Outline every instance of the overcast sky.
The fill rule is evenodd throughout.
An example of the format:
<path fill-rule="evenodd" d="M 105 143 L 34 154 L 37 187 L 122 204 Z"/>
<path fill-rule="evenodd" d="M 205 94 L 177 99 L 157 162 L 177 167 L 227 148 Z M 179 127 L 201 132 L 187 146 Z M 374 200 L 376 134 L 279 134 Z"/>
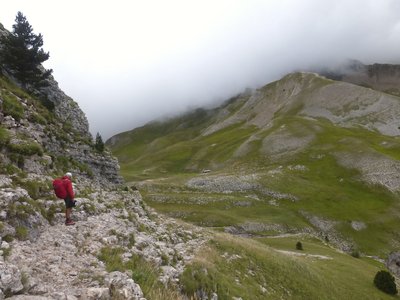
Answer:
<path fill-rule="evenodd" d="M 87 115 L 92 133 L 100 132 L 105 139 L 116 133 L 140 126 L 155 118 L 184 111 L 190 108 L 218 103 L 248 88 L 256 88 L 281 77 L 292 70 L 321 65 L 333 66 L 347 59 L 354 58 L 366 63 L 400 63 L 400 0 L 241 0 L 203 0 L 199 1 L 183 0 L 108 0 L 2 0 L 0 6 L 0 22 L 11 31 L 18 10 L 24 14 L 36 33 L 42 33 L 44 40 L 44 50 L 50 52 L 50 58 L 45 64 L 46 68 L 52 68 L 62 90 L 76 101 Z"/>

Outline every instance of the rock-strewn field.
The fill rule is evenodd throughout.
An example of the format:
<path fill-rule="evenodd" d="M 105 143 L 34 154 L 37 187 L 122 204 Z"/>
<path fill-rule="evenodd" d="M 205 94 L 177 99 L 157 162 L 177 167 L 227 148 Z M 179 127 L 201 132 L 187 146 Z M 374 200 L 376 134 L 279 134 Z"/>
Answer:
<path fill-rule="evenodd" d="M 25 240 L 1 241 L 2 255 L 0 265 L 0 299 L 12 296 L 11 299 L 143 299 L 143 293 L 140 286 L 132 280 L 129 272 L 107 272 L 105 264 L 97 257 L 104 247 L 122 249 L 122 257 L 126 262 L 133 256 L 137 255 L 152 263 L 161 270 L 159 280 L 165 284 L 178 283 L 178 277 L 183 270 L 184 266 L 207 239 L 207 235 L 200 229 L 169 219 L 163 218 L 144 207 L 139 191 L 103 191 L 89 195 L 87 198 L 77 198 L 78 205 L 73 214 L 77 224 L 73 226 L 65 226 L 63 212 L 60 208 L 52 222 L 41 226 L 37 237 Z"/>

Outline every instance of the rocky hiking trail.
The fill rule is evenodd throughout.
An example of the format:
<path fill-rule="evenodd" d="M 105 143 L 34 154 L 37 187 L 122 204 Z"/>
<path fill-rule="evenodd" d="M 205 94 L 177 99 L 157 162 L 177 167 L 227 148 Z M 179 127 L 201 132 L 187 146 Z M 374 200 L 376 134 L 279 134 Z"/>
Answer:
<path fill-rule="evenodd" d="M 8 291 L 9 295 L 1 295 L 0 299 L 13 295 L 11 299 L 144 299 L 141 287 L 133 281 L 130 271 L 120 272 L 107 272 L 105 263 L 98 258 L 102 248 L 120 248 L 122 260 L 126 261 L 138 255 L 161 269 L 159 280 L 165 284 L 176 283 L 185 266 L 193 257 L 195 253 L 208 239 L 207 234 L 200 228 L 162 217 L 144 207 L 140 193 L 136 191 L 124 192 L 119 191 L 103 192 L 91 194 L 88 198 L 77 198 L 78 204 L 72 215 L 77 225 L 65 227 L 63 211 L 58 212 L 52 225 L 48 224 L 40 228 L 40 235 L 34 240 L 2 242 L 1 249 L 11 248 L 10 255 L 0 264 L 1 272 L 0 284 L 3 291 Z"/>

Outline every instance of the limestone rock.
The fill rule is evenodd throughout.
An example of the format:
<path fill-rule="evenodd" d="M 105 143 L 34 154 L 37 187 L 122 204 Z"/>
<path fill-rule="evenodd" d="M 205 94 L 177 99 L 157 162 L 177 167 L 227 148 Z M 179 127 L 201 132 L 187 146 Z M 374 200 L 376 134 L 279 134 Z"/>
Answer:
<path fill-rule="evenodd" d="M 8 176 L 4 175 L 0 175 L 0 187 L 3 187 L 8 186 L 12 184 L 12 181 Z"/>
<path fill-rule="evenodd" d="M 17 201 L 18 200 L 22 198 L 29 198 L 29 196 L 28 192 L 24 189 L 18 187 L 16 188 L 1 188 L 0 191 L 0 206 L 6 206 L 11 202 Z"/>
<path fill-rule="evenodd" d="M 23 290 L 23 286 L 21 280 L 21 273 L 19 269 L 14 265 L 10 264 L 7 264 L 3 262 L 0 262 L 0 288 L 3 293 L 8 293 L 15 294 Z"/>
<path fill-rule="evenodd" d="M 387 268 L 397 277 L 400 278 L 400 252 L 392 252 L 389 256 L 386 263 Z"/>
<path fill-rule="evenodd" d="M 89 288 L 81 295 L 80 300 L 107 300 L 111 299 L 110 292 L 111 291 L 107 288 Z"/>
<path fill-rule="evenodd" d="M 40 296 L 24 295 L 16 295 L 18 296 L 14 296 L 6 299 L 13 300 L 48 300 L 52 299 L 52 298 Z"/>
<path fill-rule="evenodd" d="M 143 299 L 143 293 L 139 285 L 134 282 L 132 279 L 127 276 L 129 275 L 116 271 L 107 275 L 105 281 L 109 286 L 112 299 L 127 299 L 138 300 Z"/>
<path fill-rule="evenodd" d="M 352 228 L 357 231 L 360 231 L 367 228 L 366 224 L 364 222 L 356 221 L 352 221 L 351 224 Z"/>

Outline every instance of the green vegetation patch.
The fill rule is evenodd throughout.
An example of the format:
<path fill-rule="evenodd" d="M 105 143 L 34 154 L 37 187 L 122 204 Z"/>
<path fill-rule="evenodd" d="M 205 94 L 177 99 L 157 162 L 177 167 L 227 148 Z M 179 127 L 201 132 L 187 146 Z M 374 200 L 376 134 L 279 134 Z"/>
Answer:
<path fill-rule="evenodd" d="M 16 229 L 16 237 L 20 240 L 26 240 L 28 236 L 28 228 L 27 228 L 23 226 L 17 226 Z"/>
<path fill-rule="evenodd" d="M 149 299 L 169 300 L 178 299 L 176 290 L 170 286 L 166 287 L 159 282 L 158 278 L 160 271 L 155 265 L 147 261 L 142 257 L 134 254 L 129 261 L 123 263 L 122 256 L 124 249 L 119 247 L 102 247 L 97 258 L 105 263 L 107 272 L 119 271 L 123 272 L 127 270 L 132 271 L 132 279 L 140 285 L 145 297 Z"/>
<path fill-rule="evenodd" d="M 357 259 L 345 254 L 339 253 L 332 249 L 317 242 L 308 241 L 303 244 L 304 250 L 295 250 L 295 242 L 290 241 L 291 246 L 290 251 L 280 252 L 257 241 L 219 234 L 200 253 L 194 260 L 192 264 L 186 268 L 180 279 L 183 286 L 184 293 L 189 297 L 203 293 L 211 297 L 213 292 L 218 293 L 218 299 L 232 299 L 233 297 L 245 299 L 369 299 L 392 299 L 379 291 L 372 284 L 373 277 L 379 268 L 376 263 L 369 260 Z M 312 247 L 314 256 L 308 252 Z"/>
<path fill-rule="evenodd" d="M 5 115 L 9 115 L 13 117 L 15 120 L 19 121 L 23 118 L 24 114 L 24 108 L 18 99 L 12 94 L 4 91 L 0 93 L 4 101 L 3 102 L 3 110 Z"/>
<path fill-rule="evenodd" d="M 10 135 L 8 130 L 0 125 L 0 149 L 8 144 L 10 140 Z"/>
<path fill-rule="evenodd" d="M 162 177 L 183 173 L 199 172 L 203 169 L 221 167 L 228 165 L 233 154 L 240 145 L 251 136 L 255 129 L 254 127 L 240 128 L 240 125 L 234 125 L 205 137 L 201 136 L 193 137 L 193 132 L 189 133 L 176 133 L 152 141 L 148 144 L 144 145 L 140 142 L 129 144 L 126 148 L 118 149 L 113 152 L 121 162 L 121 173 L 128 181 L 142 179 Z M 183 135 L 176 141 L 176 135 Z"/>
<path fill-rule="evenodd" d="M 36 154 L 41 156 L 42 154 L 43 156 L 43 148 L 39 144 L 35 142 L 26 141 L 21 143 L 15 144 L 12 143 L 8 144 L 8 149 L 13 152 L 16 153 L 27 156 L 31 156 Z"/>

